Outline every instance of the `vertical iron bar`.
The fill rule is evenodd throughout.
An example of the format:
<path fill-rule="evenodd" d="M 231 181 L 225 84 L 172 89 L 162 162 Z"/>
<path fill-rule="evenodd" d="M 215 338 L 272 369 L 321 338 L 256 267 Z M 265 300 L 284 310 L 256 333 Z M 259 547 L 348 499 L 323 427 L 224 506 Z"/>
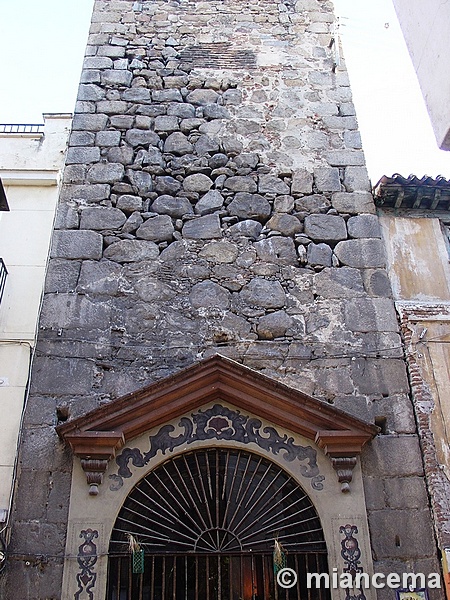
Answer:
<path fill-rule="evenodd" d="M 173 558 L 173 581 L 172 600 L 176 600 L 177 592 L 177 558 L 175 555 Z"/>
<path fill-rule="evenodd" d="M 150 600 L 154 600 L 154 591 L 155 571 L 155 557 L 153 554 L 152 558 L 151 567 L 151 574 L 150 593 Z"/>
<path fill-rule="evenodd" d="M 122 566 L 121 564 L 122 560 L 121 556 L 118 560 L 118 564 L 119 566 L 117 574 L 117 600 L 120 600 L 121 580 L 121 570 Z"/>
<path fill-rule="evenodd" d="M 130 555 L 128 558 L 128 577 L 129 581 L 128 590 L 128 600 L 131 600 L 132 598 L 132 561 Z"/>
<path fill-rule="evenodd" d="M 161 594 L 162 600 L 165 600 L 166 577 L 166 571 L 165 556 L 163 556 L 162 559 L 162 578 L 161 576 L 162 584 L 162 592 Z"/>
<path fill-rule="evenodd" d="M 195 596 L 194 600 L 199 600 L 198 585 L 198 557 L 195 557 Z"/>

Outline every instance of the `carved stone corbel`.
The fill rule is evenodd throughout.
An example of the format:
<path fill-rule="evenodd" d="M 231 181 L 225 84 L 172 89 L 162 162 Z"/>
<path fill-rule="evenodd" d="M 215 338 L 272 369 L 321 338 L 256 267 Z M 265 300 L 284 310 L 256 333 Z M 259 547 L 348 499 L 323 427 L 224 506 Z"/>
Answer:
<path fill-rule="evenodd" d="M 122 432 L 117 432 L 87 431 L 82 433 L 72 433 L 65 436 L 66 441 L 70 444 L 74 454 L 80 459 L 83 470 L 86 474 L 87 482 L 89 486 L 89 494 L 95 497 L 98 493 L 98 487 L 102 482 L 104 473 L 108 466 L 109 460 L 115 457 L 116 451 L 123 447 L 125 440 Z"/>
<path fill-rule="evenodd" d="M 331 462 L 334 469 L 336 471 L 339 483 L 341 483 L 341 491 L 346 493 L 350 492 L 350 484 L 352 480 L 353 470 L 356 465 L 357 461 L 357 457 L 336 457 L 330 456 Z"/>
<path fill-rule="evenodd" d="M 354 431 L 319 431 L 316 435 L 315 441 L 319 447 L 323 449 L 325 453 L 330 459 L 333 467 L 337 474 L 338 480 L 341 485 L 341 491 L 344 493 L 349 493 L 353 474 L 353 470 L 357 463 L 357 457 L 361 452 L 362 447 L 368 440 L 368 436 L 362 435 Z"/>

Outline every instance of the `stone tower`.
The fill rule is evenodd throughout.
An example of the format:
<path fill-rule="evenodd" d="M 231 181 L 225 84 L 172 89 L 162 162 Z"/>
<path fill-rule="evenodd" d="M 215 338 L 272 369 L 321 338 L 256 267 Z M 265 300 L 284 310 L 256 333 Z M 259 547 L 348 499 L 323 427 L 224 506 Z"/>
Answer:
<path fill-rule="evenodd" d="M 329 1 L 210 0 L 96 0 L 74 119 L 47 278 L 29 398 L 24 421 L 4 598 L 115 599 L 108 554 L 118 512 L 138 481 L 188 449 L 199 451 L 244 449 L 275 463 L 306 490 L 321 522 L 330 569 L 360 569 L 366 572 L 439 572 L 439 568 L 398 325 L 385 268 L 385 259 L 345 68 L 334 61 L 333 8 Z M 174 440 L 181 423 L 192 432 Z M 240 435 L 237 422 L 257 428 Z M 348 597 L 343 589 L 331 590 L 333 599 Z M 359 551 L 345 555 L 346 538 Z M 378 590 L 380 598 L 391 597 L 393 590 Z M 374 588 L 361 597 L 376 598 Z"/>

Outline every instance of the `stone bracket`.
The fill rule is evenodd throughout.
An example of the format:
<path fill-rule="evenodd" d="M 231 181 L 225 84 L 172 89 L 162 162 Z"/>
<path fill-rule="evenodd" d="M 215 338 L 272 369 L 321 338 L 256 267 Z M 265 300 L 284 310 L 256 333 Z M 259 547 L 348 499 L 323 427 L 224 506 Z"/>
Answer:
<path fill-rule="evenodd" d="M 352 480 L 353 470 L 356 465 L 357 461 L 357 457 L 355 456 L 353 457 L 330 457 L 332 465 L 337 474 L 338 480 L 341 485 L 341 491 L 345 493 L 350 492 L 350 484 Z"/>
<path fill-rule="evenodd" d="M 350 484 L 352 480 L 353 470 L 357 463 L 357 457 L 361 452 L 362 447 L 367 440 L 367 437 L 360 434 L 358 431 L 319 431 L 316 435 L 315 441 L 319 447 L 323 449 L 325 453 L 330 459 L 333 467 L 337 474 L 338 480 L 341 485 L 341 490 L 344 494 L 350 492 Z"/>
<path fill-rule="evenodd" d="M 86 475 L 90 495 L 95 496 L 98 494 L 98 486 L 102 483 L 103 475 L 107 468 L 109 460 L 115 457 L 116 453 L 125 443 L 125 439 L 122 432 L 108 431 L 86 431 L 81 433 L 71 433 L 66 435 L 65 439 L 71 447 L 74 453 L 81 461 L 81 465 Z"/>

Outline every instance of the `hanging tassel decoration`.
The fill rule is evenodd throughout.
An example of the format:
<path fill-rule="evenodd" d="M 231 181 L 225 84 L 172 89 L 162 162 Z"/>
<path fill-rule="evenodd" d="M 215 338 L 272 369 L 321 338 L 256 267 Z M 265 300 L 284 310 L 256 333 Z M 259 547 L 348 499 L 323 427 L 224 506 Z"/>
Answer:
<path fill-rule="evenodd" d="M 129 547 L 129 550 L 132 556 L 132 570 L 133 574 L 140 574 L 144 573 L 144 551 L 141 547 L 137 539 L 131 534 L 127 534 Z"/>
<path fill-rule="evenodd" d="M 286 554 L 285 550 L 282 545 L 278 540 L 275 540 L 274 543 L 273 559 L 274 567 L 274 571 L 275 575 L 282 569 L 286 567 Z"/>

